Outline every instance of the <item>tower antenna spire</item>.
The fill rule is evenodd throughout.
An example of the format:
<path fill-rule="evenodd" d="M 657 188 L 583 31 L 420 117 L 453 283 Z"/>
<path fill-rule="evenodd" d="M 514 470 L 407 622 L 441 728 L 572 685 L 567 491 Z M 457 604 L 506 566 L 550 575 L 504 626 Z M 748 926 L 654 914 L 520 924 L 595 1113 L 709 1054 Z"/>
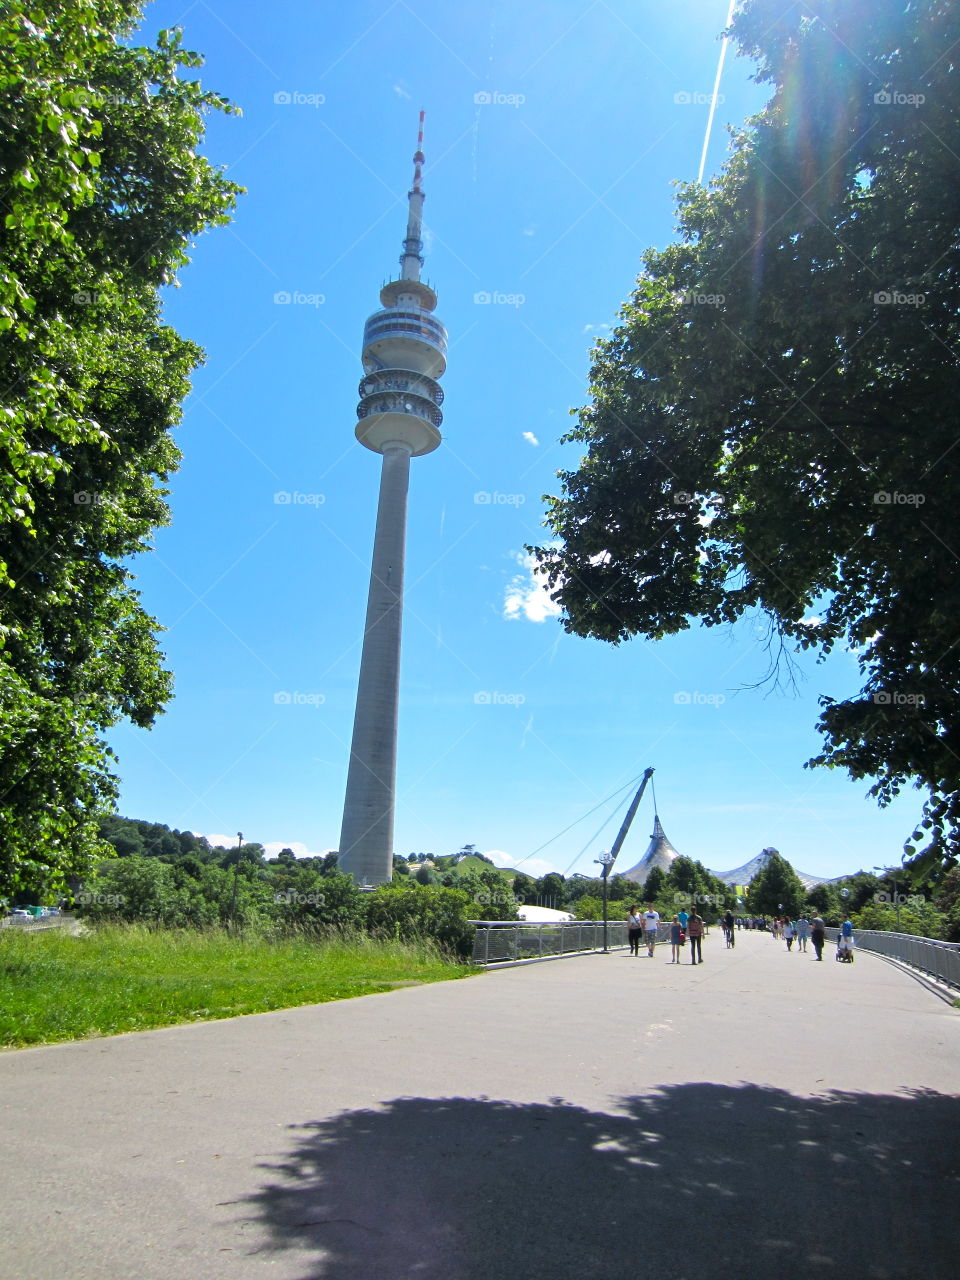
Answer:
<path fill-rule="evenodd" d="M 406 234 L 400 259 L 401 279 L 419 281 L 424 261 L 422 253 L 422 214 L 424 195 L 422 188 L 422 167 L 424 163 L 423 147 L 423 130 L 425 111 L 421 110 L 419 114 L 419 124 L 417 148 L 413 158 L 414 166 L 413 184 L 408 194 L 409 209 Z"/>

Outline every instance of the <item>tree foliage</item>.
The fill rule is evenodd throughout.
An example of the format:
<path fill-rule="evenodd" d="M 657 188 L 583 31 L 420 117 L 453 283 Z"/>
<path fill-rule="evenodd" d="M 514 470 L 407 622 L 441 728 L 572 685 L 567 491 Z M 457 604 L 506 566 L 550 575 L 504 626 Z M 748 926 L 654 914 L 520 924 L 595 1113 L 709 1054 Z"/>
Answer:
<path fill-rule="evenodd" d="M 764 865 L 750 883 L 748 888 L 747 905 L 751 913 L 776 917 L 785 916 L 795 920 L 800 914 L 806 898 L 806 890 L 790 863 L 778 853 L 772 853 Z"/>
<path fill-rule="evenodd" d="M 769 620 L 774 670 L 790 651 L 848 648 L 859 661 L 863 687 L 851 697 L 821 696 L 823 750 L 809 765 L 845 768 L 854 779 L 872 778 L 871 793 L 883 806 L 912 781 L 927 792 L 919 825 L 905 849 L 928 842 L 918 873 L 953 855 L 960 822 L 960 582 L 956 528 L 960 310 L 960 68 L 953 53 L 960 38 L 960 7 L 950 1 L 744 0 L 732 33 L 773 91 L 768 107 L 740 132 L 722 176 L 709 187 L 681 186 L 678 242 L 644 255 L 644 270 L 613 334 L 595 347 L 589 402 L 568 438 L 586 447 L 578 469 L 561 473 L 562 493 L 549 499 L 548 526 L 557 541 L 533 550 L 572 632 L 616 643 L 637 634 L 656 639 L 686 629 L 693 618 L 712 627 L 760 610 Z"/>
<path fill-rule="evenodd" d="M 10 0 L 0 11 L 0 204 L 5 219 L 0 261 L 0 770 L 0 891 L 45 877 L 49 885 L 81 870 L 102 846 L 96 823 L 117 792 L 103 732 L 123 718 L 149 727 L 172 690 L 155 638 L 156 623 L 142 608 L 127 559 L 148 548 L 151 531 L 167 519 L 165 481 L 180 457 L 170 434 L 201 352 L 161 321 L 158 289 L 174 282 L 192 238 L 209 225 L 225 222 L 239 189 L 198 154 L 206 109 L 230 109 L 224 100 L 181 73 L 202 61 L 182 47 L 178 31 L 162 32 L 156 48 L 135 47 L 130 40 L 142 5 L 128 0 Z"/>

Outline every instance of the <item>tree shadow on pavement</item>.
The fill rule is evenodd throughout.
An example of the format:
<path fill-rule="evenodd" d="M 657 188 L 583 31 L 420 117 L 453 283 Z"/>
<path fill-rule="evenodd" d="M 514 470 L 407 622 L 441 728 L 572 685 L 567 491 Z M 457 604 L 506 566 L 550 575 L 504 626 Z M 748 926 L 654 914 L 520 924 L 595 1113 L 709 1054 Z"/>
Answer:
<path fill-rule="evenodd" d="M 247 1201 L 255 1211 L 246 1221 L 267 1227 L 268 1242 L 254 1252 L 297 1250 L 303 1280 L 604 1280 L 643 1270 L 662 1280 L 692 1280 L 721 1270 L 735 1280 L 781 1273 L 876 1280 L 956 1277 L 958 1264 L 954 1228 L 960 1177 L 957 1099 L 926 1090 L 890 1096 L 832 1092 L 810 1100 L 771 1087 L 683 1084 L 620 1100 L 618 1114 L 595 1113 L 554 1099 L 550 1105 L 463 1098 L 399 1098 L 375 1110 L 353 1112 L 295 1128 L 296 1146 L 282 1163 L 268 1166 L 270 1180 Z"/>

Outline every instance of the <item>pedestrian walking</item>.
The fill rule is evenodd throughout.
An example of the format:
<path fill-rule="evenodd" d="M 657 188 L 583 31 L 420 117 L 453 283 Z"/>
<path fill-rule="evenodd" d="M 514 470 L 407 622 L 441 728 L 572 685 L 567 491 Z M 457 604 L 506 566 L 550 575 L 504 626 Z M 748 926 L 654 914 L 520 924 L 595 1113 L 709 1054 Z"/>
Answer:
<path fill-rule="evenodd" d="M 788 952 L 792 951 L 792 947 L 795 933 L 795 927 L 793 922 L 788 919 L 785 922 L 783 932 Z"/>
<path fill-rule="evenodd" d="M 816 955 L 816 961 L 822 961 L 822 954 L 825 942 L 825 922 L 818 914 L 811 922 L 811 939 Z"/>
<path fill-rule="evenodd" d="M 678 915 L 675 915 L 670 924 L 671 959 L 670 963 L 680 963 L 680 949 L 683 944 L 684 938 L 684 932 L 683 927 L 680 923 Z"/>
<path fill-rule="evenodd" d="M 653 957 L 657 938 L 660 921 L 659 913 L 654 908 L 653 903 L 648 903 L 643 916 L 644 933 L 648 956 Z"/>
<path fill-rule="evenodd" d="M 723 922 L 726 939 L 726 944 L 728 948 L 735 947 L 735 940 L 734 917 L 732 912 L 728 909 L 723 918 Z"/>
<path fill-rule="evenodd" d="M 627 921 L 630 955 L 639 956 L 639 949 L 643 934 L 643 921 L 638 905 L 630 905 Z"/>
<path fill-rule="evenodd" d="M 849 918 L 842 923 L 838 940 L 838 958 L 849 962 L 853 961 L 854 940 L 853 933 L 853 925 Z"/>
<path fill-rule="evenodd" d="M 807 944 L 810 934 L 810 925 L 809 920 L 805 917 L 801 917 L 797 923 L 797 936 L 798 950 L 806 952 L 807 948 Z"/>
<path fill-rule="evenodd" d="M 704 931 L 704 922 L 694 907 L 688 921 L 687 930 L 691 948 L 691 964 L 702 963 L 702 939 Z"/>

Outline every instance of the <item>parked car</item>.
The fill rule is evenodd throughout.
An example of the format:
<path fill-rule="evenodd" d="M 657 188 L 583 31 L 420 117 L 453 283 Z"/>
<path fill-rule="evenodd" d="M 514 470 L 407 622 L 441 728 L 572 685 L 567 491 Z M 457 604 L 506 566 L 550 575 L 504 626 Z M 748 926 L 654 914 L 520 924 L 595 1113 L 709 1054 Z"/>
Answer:
<path fill-rule="evenodd" d="M 30 912 L 22 908 L 17 908 L 9 911 L 8 916 L 15 919 L 31 919 L 32 917 Z"/>

